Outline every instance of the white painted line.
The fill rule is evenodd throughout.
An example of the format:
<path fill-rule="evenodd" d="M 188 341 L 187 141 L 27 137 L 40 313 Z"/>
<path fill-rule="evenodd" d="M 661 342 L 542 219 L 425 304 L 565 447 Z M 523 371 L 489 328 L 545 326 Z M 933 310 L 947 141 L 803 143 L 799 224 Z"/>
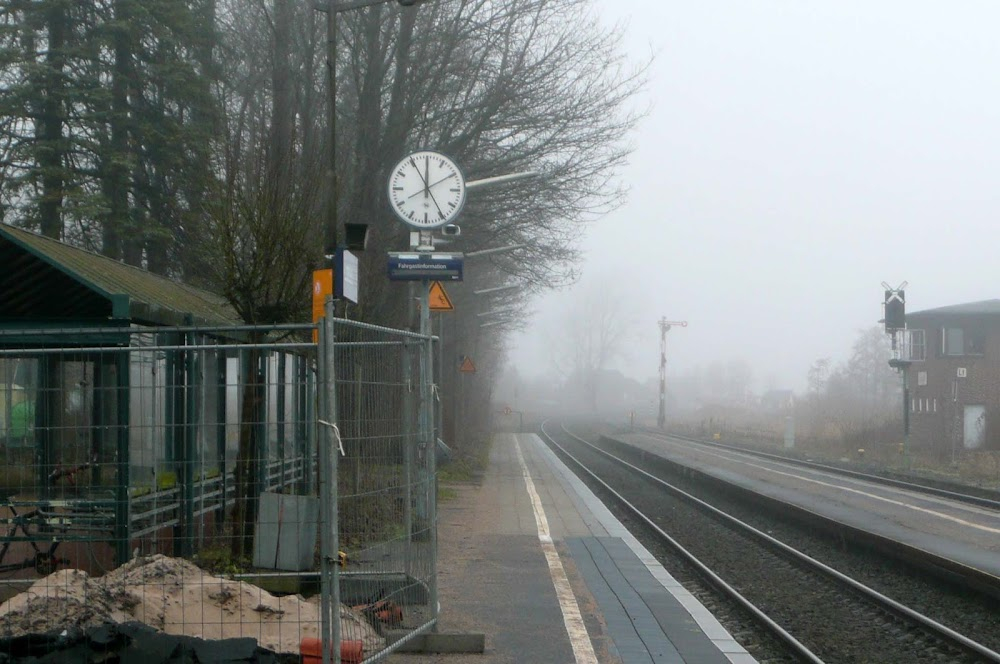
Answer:
<path fill-rule="evenodd" d="M 782 471 L 750 461 L 741 461 L 743 465 L 779 475 L 841 491 L 856 494 L 861 496 L 943 519 L 967 527 L 987 532 L 1000 534 L 1000 528 L 980 524 L 934 510 L 925 508 L 858 489 L 822 481 L 796 473 Z M 728 461 L 733 461 L 732 457 L 706 450 L 699 450 L 709 456 Z M 660 441 L 647 436 L 651 440 Z M 852 478 L 847 478 L 849 482 Z"/>
<path fill-rule="evenodd" d="M 531 502 L 537 526 L 538 534 L 557 596 L 567 632 L 577 664 L 599 664 L 577 602 L 558 554 L 553 543 L 542 503 L 531 478 L 516 436 L 513 437 L 516 453 Z"/>

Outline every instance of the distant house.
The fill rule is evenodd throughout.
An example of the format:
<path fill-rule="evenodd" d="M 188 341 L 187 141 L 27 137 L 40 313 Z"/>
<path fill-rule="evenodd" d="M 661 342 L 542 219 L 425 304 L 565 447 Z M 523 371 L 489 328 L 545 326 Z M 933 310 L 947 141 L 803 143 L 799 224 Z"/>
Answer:
<path fill-rule="evenodd" d="M 1000 450 L 1000 298 L 931 309 L 907 314 L 907 332 L 903 358 L 912 361 L 907 370 L 910 397 L 911 447 L 939 453 L 942 457 L 955 456 L 965 450 Z"/>

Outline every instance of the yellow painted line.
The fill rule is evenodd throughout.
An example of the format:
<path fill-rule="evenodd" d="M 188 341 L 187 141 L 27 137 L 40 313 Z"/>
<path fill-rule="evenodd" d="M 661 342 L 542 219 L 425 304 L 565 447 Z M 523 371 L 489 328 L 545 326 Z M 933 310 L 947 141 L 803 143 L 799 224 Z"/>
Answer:
<path fill-rule="evenodd" d="M 552 539 L 542 503 L 531 478 L 516 436 L 513 435 L 515 450 L 532 505 L 541 546 L 547 562 L 575 659 L 576 664 L 599 664 L 577 602 Z"/>
<path fill-rule="evenodd" d="M 760 465 L 746 461 L 740 460 L 741 464 L 783 476 L 862 496 L 936 517 L 985 532 L 1000 534 L 1000 528 L 993 527 L 973 522 L 957 517 L 897 500 L 885 497 L 865 491 L 844 486 L 830 483 Z M 705 450 L 701 450 L 704 454 L 728 461 L 734 461 L 734 459 L 721 454 Z"/>

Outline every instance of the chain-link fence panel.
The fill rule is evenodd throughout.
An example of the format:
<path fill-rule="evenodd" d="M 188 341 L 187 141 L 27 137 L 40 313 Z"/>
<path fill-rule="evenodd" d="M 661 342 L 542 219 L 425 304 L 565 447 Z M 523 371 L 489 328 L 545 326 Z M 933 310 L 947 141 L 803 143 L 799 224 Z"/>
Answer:
<path fill-rule="evenodd" d="M 104 328 L 19 330 L 0 332 L 0 571 L 5 603 L 0 611 L 0 637 L 137 620 L 165 633 L 219 639 L 251 636 L 268 650 L 298 654 L 303 637 L 319 637 L 319 597 L 311 602 L 284 591 L 278 581 L 289 577 L 306 578 L 317 569 L 318 502 L 316 486 L 316 346 L 311 336 L 314 325 L 262 327 Z"/>
<path fill-rule="evenodd" d="M 411 637 L 433 628 L 437 615 L 436 584 L 436 474 L 433 455 L 433 377 L 430 371 L 431 338 L 396 330 L 336 319 L 325 330 L 333 340 L 331 361 L 335 376 L 330 427 L 336 450 L 337 569 L 338 584 L 330 599 L 331 607 L 341 603 L 341 615 L 351 618 L 332 621 L 333 641 L 345 652 L 361 652 L 365 661 L 379 660 Z"/>

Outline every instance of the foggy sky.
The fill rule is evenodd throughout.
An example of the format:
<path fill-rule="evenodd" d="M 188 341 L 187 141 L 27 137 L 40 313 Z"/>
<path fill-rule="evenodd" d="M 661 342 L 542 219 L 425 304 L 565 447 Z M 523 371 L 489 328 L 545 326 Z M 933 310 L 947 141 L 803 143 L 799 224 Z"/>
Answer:
<path fill-rule="evenodd" d="M 669 374 L 717 360 L 744 358 L 752 364 L 759 389 L 769 386 L 803 389 L 809 364 L 819 357 L 845 360 L 857 332 L 881 319 L 882 282 L 908 281 L 908 311 L 1000 297 L 1000 246 L 997 219 L 1000 208 L 1000 46 L 1000 4 L 993 2 L 810 2 L 738 0 L 727 2 L 664 2 L 660 0 L 602 0 L 595 3 L 608 24 L 627 21 L 627 48 L 635 61 L 655 55 L 643 103 L 652 107 L 632 137 L 637 148 L 620 177 L 631 188 L 627 205 L 585 229 L 583 282 L 601 282 L 636 300 L 637 330 L 627 360 L 616 363 L 627 375 L 640 379 L 658 375 L 659 339 L 656 322 L 661 316 L 689 321 L 689 328 L 670 332 Z M 534 376 L 551 373 L 546 346 L 568 293 L 558 291 L 537 300 L 532 326 L 513 341 L 512 363 L 523 375 Z"/>

